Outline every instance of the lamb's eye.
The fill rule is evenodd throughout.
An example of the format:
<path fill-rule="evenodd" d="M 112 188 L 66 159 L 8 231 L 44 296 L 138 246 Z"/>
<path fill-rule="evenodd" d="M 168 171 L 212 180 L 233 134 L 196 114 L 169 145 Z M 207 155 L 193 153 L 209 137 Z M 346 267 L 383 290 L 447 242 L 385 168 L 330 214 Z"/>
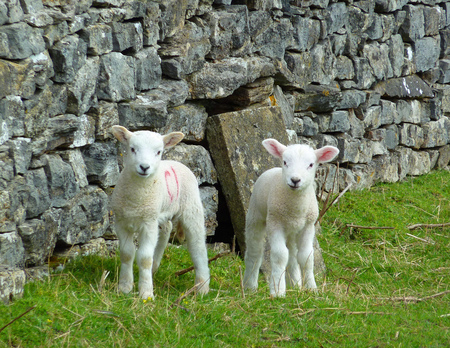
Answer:
<path fill-rule="evenodd" d="M 157 151 L 156 155 L 159 156 L 161 154 L 161 150 Z"/>
<path fill-rule="evenodd" d="M 284 166 L 287 166 L 287 162 L 285 161 L 283 162 Z"/>
<path fill-rule="evenodd" d="M 136 151 L 134 147 L 131 147 L 130 149 L 132 153 L 135 153 Z"/>
<path fill-rule="evenodd" d="M 314 164 L 313 163 L 309 163 L 311 164 L 307 167 L 309 168 L 312 168 Z"/>

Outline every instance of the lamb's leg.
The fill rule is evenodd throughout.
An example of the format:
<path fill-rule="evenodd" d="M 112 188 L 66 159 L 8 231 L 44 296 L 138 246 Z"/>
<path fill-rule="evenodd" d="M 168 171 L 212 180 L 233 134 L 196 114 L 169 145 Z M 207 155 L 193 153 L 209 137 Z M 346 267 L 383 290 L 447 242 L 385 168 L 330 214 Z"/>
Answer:
<path fill-rule="evenodd" d="M 159 233 L 153 259 L 152 273 L 155 273 L 158 269 L 160 265 L 161 260 L 170 237 L 170 233 L 172 229 L 172 223 L 171 221 L 167 221 L 166 223 L 160 225 L 159 228 Z"/>
<path fill-rule="evenodd" d="M 261 222 L 247 221 L 245 236 L 246 243 L 245 260 L 244 284 L 244 288 L 254 290 L 258 289 L 258 278 L 259 272 L 263 258 L 265 237 L 265 225 Z"/>
<path fill-rule="evenodd" d="M 286 239 L 284 233 L 280 230 L 276 230 L 270 232 L 269 240 L 271 249 L 270 260 L 271 258 L 271 263 L 270 290 L 271 295 L 280 297 L 285 296 L 286 288 L 286 282 L 285 277 L 286 269 L 288 262 L 289 255 L 289 251 L 286 245 Z"/>
<path fill-rule="evenodd" d="M 188 250 L 191 256 L 195 271 L 195 284 L 204 284 L 199 287 L 198 292 L 201 294 L 205 294 L 209 292 L 210 274 L 206 245 L 206 234 L 202 208 L 189 213 L 186 209 L 181 222 L 182 228 L 184 229 Z"/>
<path fill-rule="evenodd" d="M 154 297 L 153 292 L 152 267 L 154 254 L 158 236 L 158 225 L 157 221 L 143 223 L 142 229 L 139 234 L 139 247 L 137 253 L 137 261 L 139 268 L 139 294 L 141 298 L 145 299 Z"/>
<path fill-rule="evenodd" d="M 119 282 L 119 290 L 124 293 L 128 293 L 132 290 L 133 286 L 133 265 L 135 254 L 135 247 L 133 237 L 133 232 L 126 229 L 127 228 L 118 221 L 116 224 L 116 233 L 119 239 L 119 245 L 121 265 L 120 269 Z"/>
<path fill-rule="evenodd" d="M 302 282 L 301 273 L 297 257 L 298 252 L 296 236 L 292 235 L 287 239 L 287 246 L 289 251 L 289 255 L 287 269 L 287 281 L 289 286 L 294 287 L 302 287 Z"/>
<path fill-rule="evenodd" d="M 298 237 L 298 253 L 297 255 L 301 270 L 302 273 L 303 283 L 306 288 L 314 289 L 317 288 L 314 275 L 314 254 L 313 243 L 315 232 L 314 224 L 309 224 L 305 229 Z"/>

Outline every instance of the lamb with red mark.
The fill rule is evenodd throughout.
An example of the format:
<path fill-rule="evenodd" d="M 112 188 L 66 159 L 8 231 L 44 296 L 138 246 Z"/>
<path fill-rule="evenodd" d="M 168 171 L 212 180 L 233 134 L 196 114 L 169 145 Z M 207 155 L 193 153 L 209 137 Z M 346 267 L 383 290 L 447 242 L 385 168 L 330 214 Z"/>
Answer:
<path fill-rule="evenodd" d="M 135 254 L 139 268 L 139 296 L 145 299 L 154 297 L 152 275 L 158 268 L 173 226 L 177 226 L 183 231 L 196 273 L 195 282 L 198 286 L 198 292 L 204 294 L 208 292 L 210 275 L 206 247 L 206 236 L 203 209 L 196 177 L 185 165 L 175 161 L 161 160 L 163 151 L 176 145 L 185 136 L 179 132 L 174 132 L 164 135 L 148 131 L 132 132 L 121 126 L 112 126 L 112 133 L 126 148 L 123 170 L 120 175 L 112 196 L 112 208 L 115 214 L 115 227 L 119 241 L 121 264 L 119 279 L 119 290 L 128 294 L 133 288 L 133 265 Z M 134 241 L 134 233 L 138 236 L 139 247 L 136 252 Z"/>

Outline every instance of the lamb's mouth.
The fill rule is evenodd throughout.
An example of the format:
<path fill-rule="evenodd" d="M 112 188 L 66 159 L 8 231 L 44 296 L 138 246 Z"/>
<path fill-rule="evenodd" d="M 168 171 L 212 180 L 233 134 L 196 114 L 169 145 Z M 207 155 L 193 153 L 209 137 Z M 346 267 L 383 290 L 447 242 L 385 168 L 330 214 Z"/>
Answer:
<path fill-rule="evenodd" d="M 299 187 L 301 186 L 297 185 L 288 184 L 288 185 L 292 190 L 296 190 L 300 188 Z"/>

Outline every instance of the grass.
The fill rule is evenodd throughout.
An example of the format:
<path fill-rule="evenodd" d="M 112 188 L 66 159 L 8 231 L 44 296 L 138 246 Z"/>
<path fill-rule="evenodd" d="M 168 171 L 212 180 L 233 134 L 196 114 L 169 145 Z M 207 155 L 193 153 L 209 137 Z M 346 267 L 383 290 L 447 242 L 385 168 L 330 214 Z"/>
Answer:
<path fill-rule="evenodd" d="M 450 228 L 422 228 L 408 231 L 407 226 L 418 223 L 431 224 L 450 222 L 450 171 L 437 171 L 396 184 L 381 184 L 364 191 L 348 192 L 326 214 L 322 222 L 322 233 L 318 236 L 327 268 L 326 274 L 318 280 L 319 291 L 290 290 L 285 298 L 272 299 L 262 275 L 258 292 L 242 295 L 240 287 L 240 270 L 244 268 L 243 261 L 236 255 L 221 257 L 211 264 L 211 292 L 205 296 L 182 296 L 193 284 L 193 273 L 175 277 L 175 272 L 191 265 L 189 255 L 183 247 L 168 247 L 155 280 L 156 299 L 140 300 L 136 294 L 125 295 L 117 293 L 119 259 L 94 256 L 78 258 L 68 264 L 61 273 L 52 273 L 48 280 L 26 284 L 24 297 L 0 307 L 0 327 L 18 318 L 0 332 L 0 347 L 204 347 L 450 347 Z M 371 229 L 348 227 L 349 223 L 366 227 L 392 227 L 392 229 Z M 105 270 L 110 272 L 105 281 L 101 280 Z M 33 309 L 18 319 L 29 308 Z"/>

